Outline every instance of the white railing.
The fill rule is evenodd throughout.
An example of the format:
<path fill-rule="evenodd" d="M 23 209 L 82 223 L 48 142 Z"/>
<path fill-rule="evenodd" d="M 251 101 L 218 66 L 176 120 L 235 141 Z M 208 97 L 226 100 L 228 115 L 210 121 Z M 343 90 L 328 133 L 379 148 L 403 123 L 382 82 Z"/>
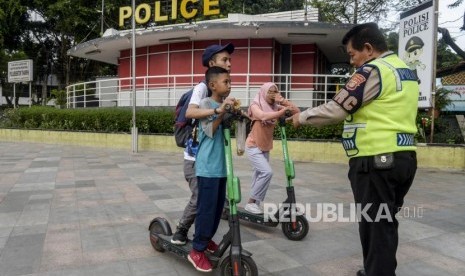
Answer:
<path fill-rule="evenodd" d="M 346 76 L 338 75 L 306 74 L 231 74 L 232 85 L 231 96 L 240 99 L 243 107 L 248 106 L 255 96 L 262 84 L 270 81 L 277 84 L 282 94 L 300 107 L 311 107 L 327 102 L 343 84 Z M 112 78 L 110 79 L 102 79 L 94 81 L 74 84 L 67 87 L 67 108 L 88 107 L 132 106 L 132 78 Z M 205 77 L 200 75 L 169 75 L 140 77 L 136 78 L 136 106 L 175 106 L 182 95 Z"/>

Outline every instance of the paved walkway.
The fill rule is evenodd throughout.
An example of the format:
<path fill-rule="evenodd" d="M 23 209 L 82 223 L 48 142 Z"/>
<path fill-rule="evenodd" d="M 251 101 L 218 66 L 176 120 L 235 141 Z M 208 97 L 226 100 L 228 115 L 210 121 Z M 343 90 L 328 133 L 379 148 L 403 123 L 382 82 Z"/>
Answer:
<path fill-rule="evenodd" d="M 189 196 L 189 190 L 183 178 L 181 153 L 147 152 L 135 154 L 120 150 L 26 143 L 12 143 L 0 142 L 0 275 L 99 275 L 206 275 L 197 272 L 185 261 L 168 253 L 163 254 L 155 251 L 150 245 L 147 227 L 153 217 L 164 216 L 174 225 L 180 216 Z M 413 187 L 406 199 L 407 212 L 401 217 L 397 275 L 463 275 L 465 268 L 465 172 L 428 170 L 419 170 Z M 301 242 L 288 241 L 279 228 L 265 228 L 245 223 L 241 224 L 243 247 L 251 252 L 261 275 L 354 275 L 361 266 L 361 250 L 356 222 L 311 222 L 309 235 Z M 297 163 L 295 182 L 298 201 L 302 203 L 343 203 L 347 210 L 353 199 L 347 177 L 347 165 L 308 163 Z M 274 159 L 272 163 L 275 173 L 266 202 L 281 202 L 285 196 L 282 162 Z M 235 173 L 241 179 L 243 197 L 247 198 L 251 173 L 246 157 L 234 157 Z M 220 226 L 219 233 L 227 232 L 227 224 L 224 220 Z"/>

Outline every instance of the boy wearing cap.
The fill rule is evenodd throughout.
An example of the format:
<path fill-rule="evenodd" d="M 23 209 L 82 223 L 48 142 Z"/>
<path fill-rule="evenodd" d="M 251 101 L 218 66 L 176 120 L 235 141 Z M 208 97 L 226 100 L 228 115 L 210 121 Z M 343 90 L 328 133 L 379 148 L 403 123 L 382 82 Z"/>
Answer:
<path fill-rule="evenodd" d="M 172 244 L 179 244 L 184 245 L 187 241 L 187 236 L 189 229 L 194 222 L 196 214 L 198 193 L 197 180 L 194 167 L 195 161 L 196 159 L 191 150 L 190 151 L 187 146 L 184 152 L 184 175 L 192 194 L 180 220 L 176 230 L 171 240 Z M 231 59 L 230 54 L 232 54 L 234 50 L 234 45 L 230 43 L 225 45 L 209 45 L 204 51 L 202 57 L 202 65 L 208 68 L 215 66 L 223 68 L 230 72 L 231 66 Z M 217 110 L 213 109 L 199 109 L 200 101 L 208 96 L 209 92 L 206 82 L 200 82 L 194 87 L 191 99 L 186 114 L 186 118 L 193 118 L 199 120 L 217 114 Z M 208 245 L 207 250 L 214 252 L 218 248 L 217 244 L 212 241 Z M 225 103 L 233 104 L 235 98 L 225 98 Z M 188 145 L 193 143 L 188 143 Z"/>

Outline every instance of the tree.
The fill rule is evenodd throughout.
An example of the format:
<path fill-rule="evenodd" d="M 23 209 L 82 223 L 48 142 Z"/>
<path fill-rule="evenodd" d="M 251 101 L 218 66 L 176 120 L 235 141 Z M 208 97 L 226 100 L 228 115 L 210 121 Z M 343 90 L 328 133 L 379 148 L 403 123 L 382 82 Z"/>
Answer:
<path fill-rule="evenodd" d="M 387 18 L 387 12 L 391 10 L 394 7 L 402 7 L 413 0 L 394 0 L 396 1 L 388 0 L 308 0 L 308 4 L 313 7 L 319 9 L 320 15 L 323 21 L 327 22 L 348 23 L 356 24 L 362 22 L 367 22 L 369 21 L 378 22 L 383 18 Z"/>
<path fill-rule="evenodd" d="M 451 52 L 451 48 L 448 47 L 448 45 L 444 39 L 445 38 L 440 38 L 437 44 L 437 57 L 436 68 L 439 69 L 449 67 L 455 65 L 459 63 L 462 57 L 458 55 L 452 51 Z"/>
<path fill-rule="evenodd" d="M 0 0 L 0 46 L 9 50 L 13 50 L 20 43 L 23 36 L 23 25 L 27 18 L 27 7 L 21 4 L 21 1 Z"/>
<path fill-rule="evenodd" d="M 294 10 L 298 10 L 303 8 L 303 1 L 299 0 L 243 0 L 239 1 L 235 0 L 224 0 L 220 2 L 221 6 L 221 12 L 224 17 L 229 13 L 259 14 L 277 12 Z"/>
<path fill-rule="evenodd" d="M 16 46 L 21 43 L 22 35 L 22 26 L 26 19 L 25 12 L 28 9 L 22 5 L 19 1 L 0 0 L 0 85 L 2 86 L 4 95 L 8 105 L 12 106 L 14 101 L 19 99 L 13 99 L 13 85 L 8 83 L 7 82 L 8 62 L 21 59 L 28 57 L 20 49 L 16 49 Z"/>

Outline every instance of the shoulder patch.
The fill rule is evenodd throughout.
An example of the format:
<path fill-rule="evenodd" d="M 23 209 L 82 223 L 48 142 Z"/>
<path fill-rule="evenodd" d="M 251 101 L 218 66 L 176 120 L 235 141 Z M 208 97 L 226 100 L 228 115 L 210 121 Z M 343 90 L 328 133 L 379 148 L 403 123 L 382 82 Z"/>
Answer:
<path fill-rule="evenodd" d="M 346 89 L 350 91 L 352 91 L 356 89 L 357 87 L 366 82 L 366 77 L 359 73 L 355 73 L 346 84 Z"/>

